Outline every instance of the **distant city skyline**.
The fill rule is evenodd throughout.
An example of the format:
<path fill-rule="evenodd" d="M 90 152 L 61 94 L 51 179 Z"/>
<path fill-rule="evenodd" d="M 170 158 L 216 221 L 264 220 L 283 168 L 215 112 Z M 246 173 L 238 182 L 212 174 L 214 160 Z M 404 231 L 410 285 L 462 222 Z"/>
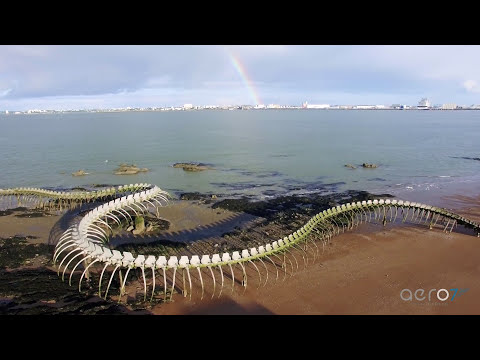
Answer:
<path fill-rule="evenodd" d="M 110 45 L 18 45 L 0 45 L 0 110 L 21 111 L 32 109 L 45 110 L 134 108 L 182 106 L 189 103 L 195 106 L 216 105 L 254 105 L 263 104 L 300 105 L 306 101 L 311 104 L 362 105 L 390 105 L 394 104 L 417 105 L 421 98 L 428 98 L 432 104 L 455 104 L 467 106 L 480 103 L 480 46 L 474 45 L 459 46 L 405 45 L 374 46 L 272 45 L 200 45 L 196 46 L 178 45 L 130 45 L 126 46 Z"/>
<path fill-rule="evenodd" d="M 418 105 L 395 104 L 389 105 L 362 105 L 358 104 L 342 105 L 318 104 L 311 104 L 304 102 L 301 106 L 295 105 L 288 105 L 272 104 L 266 105 L 262 104 L 256 105 L 227 105 L 223 106 L 213 105 L 202 105 L 184 104 L 183 106 L 159 107 L 133 107 L 113 108 L 69 109 L 65 110 L 53 109 L 32 109 L 21 111 L 11 111 L 5 110 L 5 116 L 21 114 L 43 114 L 77 112 L 107 112 L 154 111 L 158 112 L 167 111 L 226 110 L 285 110 L 292 110 L 296 109 L 303 110 L 320 110 L 324 111 L 345 110 L 436 110 L 480 110 L 480 105 L 474 105 L 468 106 L 451 103 L 432 105 L 428 99 L 422 98 Z M 4 112 L 0 111 L 0 116 Z"/>

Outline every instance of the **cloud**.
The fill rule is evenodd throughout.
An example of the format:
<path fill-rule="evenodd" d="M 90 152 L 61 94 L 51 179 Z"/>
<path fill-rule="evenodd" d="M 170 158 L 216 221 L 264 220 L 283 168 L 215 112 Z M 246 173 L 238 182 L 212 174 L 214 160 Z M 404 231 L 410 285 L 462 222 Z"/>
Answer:
<path fill-rule="evenodd" d="M 191 87 L 196 84 L 196 80 L 200 74 L 213 71 L 218 65 L 207 49 L 195 47 L 179 46 L 98 46 L 75 46 L 66 45 L 45 47 L 29 46 L 16 47 L 4 46 L 0 47 L 0 67 L 4 81 L 17 81 L 18 85 L 14 94 L 16 98 L 47 96 L 99 95 L 114 92 L 118 89 L 138 90 L 147 87 L 162 87 L 170 82 Z"/>
<path fill-rule="evenodd" d="M 434 103 L 474 101 L 474 95 L 480 91 L 476 81 L 467 79 L 480 79 L 480 46 L 442 46 L 400 45 L 384 46 L 226 45 L 148 45 L 102 45 L 10 46 L 0 46 L 0 82 L 1 108 L 28 107 L 31 102 L 53 104 L 53 98 L 61 99 L 62 105 L 69 101 L 77 105 L 84 101 L 90 104 L 96 97 L 99 104 L 120 104 L 123 100 L 126 106 L 156 102 L 167 106 L 185 103 L 210 104 L 231 99 L 246 104 L 252 101 L 251 94 L 232 62 L 231 53 L 237 58 L 255 90 L 263 102 L 296 104 L 309 98 L 316 102 L 345 103 L 356 101 L 375 103 L 392 99 L 392 103 L 417 103 L 421 97 L 433 97 Z"/>
<path fill-rule="evenodd" d="M 9 89 L 8 89 L 1 91 L 0 92 L 0 97 L 4 97 L 9 94 L 12 90 L 10 87 Z"/>
<path fill-rule="evenodd" d="M 239 56 L 245 59 L 256 59 L 268 56 L 278 56 L 285 55 L 291 50 L 295 48 L 291 46 L 281 45 L 231 45 L 229 46 L 224 46 L 223 49 L 235 55 L 235 56 Z"/>
<path fill-rule="evenodd" d="M 34 46 L 15 45 L 13 46 L 9 46 L 6 50 L 12 57 L 17 55 L 27 57 L 40 58 L 48 56 L 52 47 L 46 46 L 38 46 L 40 45 Z"/>
<path fill-rule="evenodd" d="M 467 91 L 468 92 L 480 92 L 480 89 L 477 82 L 474 80 L 467 80 L 463 82 L 463 86 Z"/>
<path fill-rule="evenodd" d="M 170 84 L 171 80 L 170 76 L 164 75 L 166 76 L 161 76 L 149 78 L 145 81 L 144 86 L 147 88 L 152 88 L 165 87 L 165 86 Z"/>

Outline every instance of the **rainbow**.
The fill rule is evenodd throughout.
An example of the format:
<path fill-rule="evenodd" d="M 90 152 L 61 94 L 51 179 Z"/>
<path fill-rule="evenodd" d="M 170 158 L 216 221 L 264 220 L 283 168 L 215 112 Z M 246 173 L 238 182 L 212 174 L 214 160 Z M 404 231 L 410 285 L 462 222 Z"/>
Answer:
<path fill-rule="evenodd" d="M 252 81 L 249 77 L 246 71 L 245 66 L 241 63 L 239 58 L 232 53 L 228 48 L 224 48 L 228 55 L 233 66 L 240 76 L 242 80 L 249 92 L 252 98 L 256 105 L 263 104 L 256 90 Z"/>

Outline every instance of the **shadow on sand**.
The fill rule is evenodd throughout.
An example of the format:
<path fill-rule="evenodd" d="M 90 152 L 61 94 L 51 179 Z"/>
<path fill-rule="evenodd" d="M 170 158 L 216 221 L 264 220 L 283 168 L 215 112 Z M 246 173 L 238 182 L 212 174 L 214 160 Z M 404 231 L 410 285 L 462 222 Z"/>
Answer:
<path fill-rule="evenodd" d="M 185 315 L 276 315 L 266 308 L 261 305 L 254 303 L 244 306 L 243 306 L 231 299 L 226 299 L 198 305 L 196 309 L 185 313 Z"/>

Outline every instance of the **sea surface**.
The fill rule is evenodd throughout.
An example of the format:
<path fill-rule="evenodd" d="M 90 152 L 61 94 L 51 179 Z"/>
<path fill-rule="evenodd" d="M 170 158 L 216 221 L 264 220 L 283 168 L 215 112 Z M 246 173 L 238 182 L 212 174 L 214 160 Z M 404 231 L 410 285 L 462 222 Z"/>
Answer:
<path fill-rule="evenodd" d="M 480 182 L 480 111 L 442 111 L 294 110 L 256 110 L 218 111 L 131 112 L 0 115 L 0 188 L 26 186 L 61 189 L 76 187 L 91 187 L 96 184 L 152 183 L 176 195 L 186 191 L 235 196 L 245 195 L 260 199 L 287 194 L 329 193 L 351 189 L 394 194 L 408 199 L 425 192 L 434 193 L 453 188 L 465 192 L 478 190 Z M 123 161 L 148 168 L 150 172 L 133 175 L 113 175 L 114 169 Z M 177 162 L 197 162 L 211 165 L 215 170 L 191 173 L 171 166 Z M 74 178 L 71 173 L 83 168 L 89 175 Z M 360 167 L 364 162 L 378 164 L 375 170 Z M 344 164 L 354 164 L 356 169 L 348 169 Z"/>

